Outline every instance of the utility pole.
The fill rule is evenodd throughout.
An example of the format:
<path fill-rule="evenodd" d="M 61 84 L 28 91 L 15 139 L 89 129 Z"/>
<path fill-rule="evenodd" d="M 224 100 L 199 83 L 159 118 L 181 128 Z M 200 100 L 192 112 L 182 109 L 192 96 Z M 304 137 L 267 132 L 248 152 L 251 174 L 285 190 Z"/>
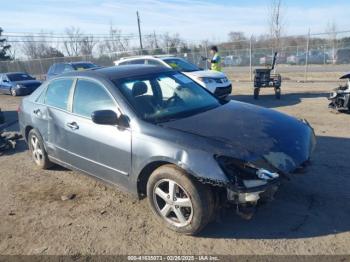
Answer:
<path fill-rule="evenodd" d="M 137 10 L 136 15 L 137 13 L 137 18 L 138 28 L 139 34 L 140 48 L 141 56 L 143 53 L 142 38 L 141 33 L 140 22 L 139 13 Z"/>

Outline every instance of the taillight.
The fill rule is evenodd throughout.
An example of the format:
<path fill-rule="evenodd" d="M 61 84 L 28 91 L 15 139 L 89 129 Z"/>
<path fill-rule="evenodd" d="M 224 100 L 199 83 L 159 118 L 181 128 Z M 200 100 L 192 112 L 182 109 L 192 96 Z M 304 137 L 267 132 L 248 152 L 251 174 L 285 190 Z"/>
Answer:
<path fill-rule="evenodd" d="M 18 113 L 21 112 L 21 108 L 22 107 L 18 106 L 17 111 Z"/>

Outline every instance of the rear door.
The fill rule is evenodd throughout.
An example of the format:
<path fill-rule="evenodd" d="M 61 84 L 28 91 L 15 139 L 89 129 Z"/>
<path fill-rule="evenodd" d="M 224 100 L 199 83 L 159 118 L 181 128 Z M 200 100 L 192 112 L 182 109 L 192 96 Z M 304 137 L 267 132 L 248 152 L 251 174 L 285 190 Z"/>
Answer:
<path fill-rule="evenodd" d="M 67 160 L 72 165 L 95 176 L 113 183 L 122 184 L 126 185 L 128 176 L 131 168 L 131 131 L 127 128 L 122 128 L 117 126 L 103 125 L 99 125 L 92 122 L 91 115 L 94 111 L 110 109 L 120 114 L 116 101 L 110 94 L 103 84 L 94 80 L 81 78 L 76 81 L 71 111 L 73 111 L 65 121 L 65 136 L 67 144 Z"/>
<path fill-rule="evenodd" d="M 39 108 L 38 116 L 39 118 L 40 114 L 47 119 L 47 137 L 45 137 L 45 141 L 47 145 L 47 150 L 50 156 L 58 159 L 59 160 L 66 161 L 66 155 L 65 153 L 67 149 L 66 132 L 65 134 L 66 128 L 65 123 L 70 114 L 69 110 L 70 100 L 72 89 L 74 82 L 74 78 L 58 78 L 60 79 L 55 79 L 49 83 L 45 93 L 44 104 L 45 102 L 45 111 Z"/>

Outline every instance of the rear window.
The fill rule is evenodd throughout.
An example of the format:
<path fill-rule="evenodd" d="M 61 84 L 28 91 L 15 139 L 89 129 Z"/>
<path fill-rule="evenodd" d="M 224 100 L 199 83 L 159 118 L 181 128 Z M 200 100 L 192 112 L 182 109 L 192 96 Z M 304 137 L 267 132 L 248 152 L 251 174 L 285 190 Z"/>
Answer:
<path fill-rule="evenodd" d="M 15 74 L 8 74 L 7 76 L 10 81 L 22 81 L 29 80 L 33 80 L 36 79 L 31 76 L 27 74 L 23 73 L 17 73 Z"/>
<path fill-rule="evenodd" d="M 183 59 L 177 58 L 171 58 L 167 59 L 162 60 L 167 63 L 169 66 L 175 70 L 178 70 L 184 72 L 188 72 L 199 71 L 200 69 L 195 65 Z"/>
<path fill-rule="evenodd" d="M 92 63 L 75 63 L 72 65 L 75 70 L 80 71 L 84 70 L 98 67 L 98 66 Z"/>
<path fill-rule="evenodd" d="M 46 104 L 60 109 L 67 110 L 68 100 L 71 87 L 72 87 L 73 81 L 72 79 L 56 79 L 58 80 L 54 80 L 50 83 L 49 84 L 46 92 L 45 103 Z"/>

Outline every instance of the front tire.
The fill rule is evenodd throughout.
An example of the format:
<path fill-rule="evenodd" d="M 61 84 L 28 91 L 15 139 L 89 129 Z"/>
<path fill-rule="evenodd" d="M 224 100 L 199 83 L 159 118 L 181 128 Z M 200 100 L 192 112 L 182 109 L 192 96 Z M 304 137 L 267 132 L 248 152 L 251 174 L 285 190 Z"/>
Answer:
<path fill-rule="evenodd" d="M 10 92 L 13 97 L 16 97 L 17 95 L 17 93 L 15 89 L 13 87 L 12 89 L 11 87 Z"/>
<path fill-rule="evenodd" d="M 42 169 L 46 169 L 50 168 L 53 164 L 49 159 L 46 151 L 44 145 L 43 140 L 38 130 L 34 129 L 33 129 L 29 132 L 28 137 L 28 144 L 30 153 L 32 157 L 32 158 L 37 166 Z"/>
<path fill-rule="evenodd" d="M 172 230 L 182 234 L 193 235 L 199 233 L 201 229 L 209 223 L 212 217 L 214 206 L 214 200 L 211 191 L 209 187 L 191 179 L 183 170 L 173 165 L 164 165 L 155 170 L 151 175 L 147 184 L 147 193 L 149 204 L 158 221 Z"/>

